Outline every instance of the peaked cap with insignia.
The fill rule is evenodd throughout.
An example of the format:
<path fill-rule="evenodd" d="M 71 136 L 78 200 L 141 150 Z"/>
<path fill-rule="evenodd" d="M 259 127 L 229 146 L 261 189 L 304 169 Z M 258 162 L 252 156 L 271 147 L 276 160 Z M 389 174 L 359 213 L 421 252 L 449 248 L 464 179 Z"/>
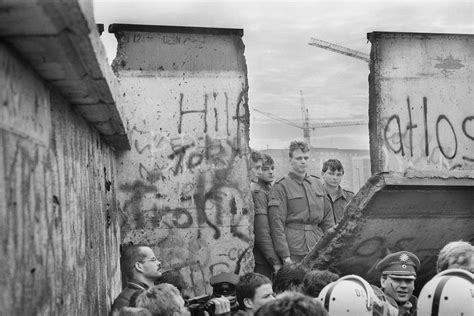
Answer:
<path fill-rule="evenodd" d="M 401 251 L 394 253 L 388 255 L 376 264 L 376 269 L 384 275 L 390 275 L 395 276 L 401 278 L 416 279 L 416 273 L 420 265 L 420 261 L 417 256 L 410 252 L 406 251 Z"/>

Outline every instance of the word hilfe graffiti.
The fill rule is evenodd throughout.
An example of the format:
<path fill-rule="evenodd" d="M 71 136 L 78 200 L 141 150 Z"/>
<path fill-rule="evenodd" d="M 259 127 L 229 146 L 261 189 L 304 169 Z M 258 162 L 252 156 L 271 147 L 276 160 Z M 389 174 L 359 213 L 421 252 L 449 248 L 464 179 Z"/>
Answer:
<path fill-rule="evenodd" d="M 412 109 L 410 105 L 410 97 L 407 98 L 408 121 L 406 127 L 406 131 L 402 132 L 400 116 L 396 114 L 389 117 L 384 128 L 384 139 L 387 147 L 396 154 L 400 153 L 404 157 L 409 154 L 411 158 L 414 156 L 413 152 L 414 146 L 413 135 L 416 128 L 423 128 L 424 149 L 424 153 L 427 158 L 430 154 L 430 133 L 433 133 L 428 123 L 428 101 L 426 97 L 423 97 L 423 121 L 421 124 L 413 121 L 412 116 Z M 469 141 L 474 141 L 474 133 L 468 129 L 469 124 L 474 124 L 474 116 L 467 116 L 462 119 L 461 123 L 462 135 L 456 134 L 453 124 L 446 114 L 439 114 L 436 120 L 434 131 L 436 137 L 437 145 L 441 154 L 447 159 L 454 159 L 458 153 L 458 144 L 463 141 L 460 137 L 465 136 Z M 467 150 L 466 155 L 462 154 L 461 158 L 466 161 L 470 162 L 474 162 L 474 155 L 471 150 Z M 443 144 L 443 140 L 451 136 L 452 142 L 453 149 Z M 408 137 L 408 153 L 404 145 L 404 137 Z M 449 131 L 450 135 L 441 133 L 442 130 Z M 443 125 L 450 128 L 442 129 L 439 127 Z M 467 157 L 467 152 L 473 155 Z M 399 148 L 394 147 L 397 143 Z"/>

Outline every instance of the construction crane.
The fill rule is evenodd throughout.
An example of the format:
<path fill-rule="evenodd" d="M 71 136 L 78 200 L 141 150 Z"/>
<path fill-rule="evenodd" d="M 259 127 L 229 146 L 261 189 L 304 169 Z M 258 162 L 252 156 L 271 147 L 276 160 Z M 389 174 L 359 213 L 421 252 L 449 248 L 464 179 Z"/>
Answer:
<path fill-rule="evenodd" d="M 318 39 L 314 38 L 311 38 L 311 42 L 307 44 L 314 46 L 329 50 L 338 53 L 351 57 L 368 62 L 370 62 L 370 56 L 367 54 L 348 48 L 335 44 Z"/>
<path fill-rule="evenodd" d="M 254 111 L 276 120 L 303 130 L 304 140 L 311 146 L 310 132 L 315 130 L 317 128 L 324 128 L 333 127 L 348 126 L 363 125 L 367 125 L 367 121 L 363 120 L 340 121 L 326 122 L 316 122 L 310 123 L 309 120 L 308 109 L 304 108 L 305 113 L 303 116 L 304 119 L 303 124 L 299 124 L 287 119 L 278 116 L 268 112 L 262 111 L 254 108 Z"/>

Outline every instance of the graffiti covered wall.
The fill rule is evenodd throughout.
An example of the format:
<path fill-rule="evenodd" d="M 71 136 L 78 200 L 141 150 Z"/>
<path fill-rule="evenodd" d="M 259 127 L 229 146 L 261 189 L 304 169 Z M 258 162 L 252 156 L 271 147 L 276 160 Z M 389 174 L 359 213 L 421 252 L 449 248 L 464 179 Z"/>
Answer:
<path fill-rule="evenodd" d="M 74 111 L 66 99 L 48 85 L 20 58 L 4 43 L 0 41 L 0 99 L 2 103 L 0 110 L 0 233 L 3 248 L 0 254 L 0 315 L 106 315 L 113 299 L 120 288 L 119 249 L 119 227 L 117 217 L 115 181 L 115 158 L 113 150 L 101 138 L 98 132 Z"/>
<path fill-rule="evenodd" d="M 456 172 L 473 176 L 474 164 L 474 68 L 474 35 L 399 33 L 373 32 L 367 35 L 372 43 L 370 85 L 370 134 L 372 169 L 373 173 L 384 171 L 403 172 L 409 170 L 417 170 L 446 174 Z"/>
<path fill-rule="evenodd" d="M 108 30 L 115 33 L 118 41 L 118 51 L 113 66 L 119 79 L 125 110 L 125 118 L 132 147 L 132 151 L 121 154 L 118 161 L 119 200 L 123 215 L 122 242 L 144 243 L 152 247 L 166 269 L 174 269 L 181 272 L 191 287 L 191 295 L 210 293 L 209 278 L 220 272 L 246 272 L 252 270 L 252 221 L 248 169 L 248 117 L 246 68 L 241 30 L 125 25 L 112 25 Z"/>

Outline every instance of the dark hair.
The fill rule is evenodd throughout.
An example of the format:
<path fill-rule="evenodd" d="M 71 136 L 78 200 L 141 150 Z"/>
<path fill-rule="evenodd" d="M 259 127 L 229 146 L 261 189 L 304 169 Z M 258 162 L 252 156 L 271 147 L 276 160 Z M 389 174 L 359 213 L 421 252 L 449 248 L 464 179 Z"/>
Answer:
<path fill-rule="evenodd" d="M 134 267 L 136 262 L 142 260 L 146 259 L 146 255 L 140 249 L 148 246 L 141 244 L 123 244 L 120 248 L 121 258 L 120 256 L 121 267 L 128 279 L 133 278 Z"/>
<path fill-rule="evenodd" d="M 264 154 L 262 155 L 263 159 L 263 166 L 270 166 L 274 165 L 274 161 L 272 157 L 271 156 L 267 154 Z"/>
<path fill-rule="evenodd" d="M 342 164 L 339 160 L 335 159 L 329 159 L 323 163 L 322 170 L 322 172 L 326 172 L 329 168 L 330 171 L 340 171 L 343 173 L 344 173 L 344 169 Z"/>
<path fill-rule="evenodd" d="M 257 316 L 327 316 L 328 313 L 320 302 L 308 296 L 295 292 L 290 292 L 282 295 L 260 307 L 254 315 Z"/>
<path fill-rule="evenodd" d="M 160 278 L 155 281 L 155 284 L 166 283 L 172 284 L 173 285 L 182 293 L 182 291 L 188 288 L 188 285 L 185 280 L 183 276 L 180 272 L 172 270 L 164 272 L 163 272 Z"/>
<path fill-rule="evenodd" d="M 303 153 L 311 151 L 310 150 L 308 145 L 306 142 L 298 141 L 294 141 L 290 143 L 289 150 L 289 157 L 292 158 L 293 156 L 293 152 L 297 150 L 301 150 Z"/>
<path fill-rule="evenodd" d="M 316 298 L 324 287 L 328 284 L 333 282 L 339 279 L 339 275 L 338 275 L 327 270 L 311 270 L 305 277 L 303 281 L 302 292 L 304 294 Z"/>
<path fill-rule="evenodd" d="M 262 154 L 261 153 L 257 151 L 251 150 L 250 159 L 251 157 L 252 162 L 256 163 L 260 160 L 263 160 Z"/>
<path fill-rule="evenodd" d="M 246 298 L 254 299 L 256 289 L 261 286 L 265 284 L 271 284 L 271 280 L 267 277 L 261 274 L 253 272 L 250 272 L 242 276 L 240 276 L 239 281 L 236 286 L 236 298 L 239 305 L 241 309 L 245 309 L 244 300 Z"/>
<path fill-rule="evenodd" d="M 277 272 L 273 281 L 273 289 L 276 294 L 281 293 L 287 290 L 291 290 L 297 287 L 303 283 L 304 278 L 306 274 L 306 270 L 301 266 L 295 263 L 284 265 Z"/>

